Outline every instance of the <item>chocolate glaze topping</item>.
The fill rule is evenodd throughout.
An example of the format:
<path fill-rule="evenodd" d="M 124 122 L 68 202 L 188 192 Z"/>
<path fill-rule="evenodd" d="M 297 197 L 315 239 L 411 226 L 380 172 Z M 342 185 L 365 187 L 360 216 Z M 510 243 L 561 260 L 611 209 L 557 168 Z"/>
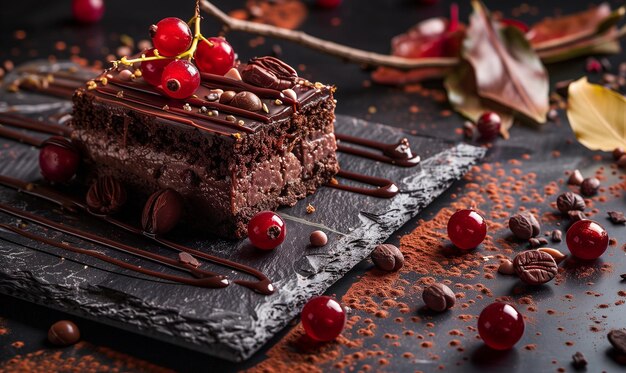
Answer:
<path fill-rule="evenodd" d="M 328 183 L 327 186 L 339 189 L 366 195 L 376 197 L 385 198 L 389 198 L 393 197 L 399 193 L 399 189 L 394 182 L 388 179 L 374 177 L 362 174 L 340 170 L 336 176 L 339 177 L 360 182 L 374 186 L 379 188 L 365 188 L 336 183 Z"/>

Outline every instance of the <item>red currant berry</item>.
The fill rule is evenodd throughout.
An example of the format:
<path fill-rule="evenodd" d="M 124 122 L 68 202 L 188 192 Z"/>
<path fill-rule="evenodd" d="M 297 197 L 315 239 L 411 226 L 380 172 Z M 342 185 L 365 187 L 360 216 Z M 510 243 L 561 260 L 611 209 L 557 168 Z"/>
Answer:
<path fill-rule="evenodd" d="M 159 86 L 161 83 L 163 71 L 168 64 L 173 61 L 170 59 L 160 59 L 158 60 L 145 61 L 141 62 L 141 70 L 143 79 L 150 84 L 154 86 Z M 144 53 L 146 57 L 151 57 L 155 56 L 154 52 L 154 48 L 147 50 Z"/>
<path fill-rule="evenodd" d="M 102 17 L 104 13 L 104 0 L 73 0 L 72 5 L 72 10 L 74 18 L 78 21 L 84 23 L 94 23 L 99 21 Z"/>
<path fill-rule="evenodd" d="M 341 333 L 345 325 L 346 319 L 346 313 L 342 306 L 333 298 L 326 296 L 321 296 L 311 299 L 304 307 L 301 314 L 301 321 L 307 335 L 312 339 L 316 341 L 325 342 L 333 340 Z"/>
<path fill-rule="evenodd" d="M 248 224 L 248 236 L 252 244 L 259 249 L 268 250 L 274 249 L 284 241 L 286 233 L 286 227 L 282 217 L 271 211 L 262 211 L 255 215 Z"/>
<path fill-rule="evenodd" d="M 591 57 L 587 59 L 586 64 L 586 71 L 590 73 L 598 73 L 602 72 L 603 68 L 603 67 L 600 61 L 595 58 Z"/>
<path fill-rule="evenodd" d="M 177 60 L 168 64 L 163 71 L 161 82 L 162 87 L 165 93 L 170 97 L 177 99 L 183 99 L 192 96 L 200 85 L 201 78 L 198 70 L 194 64 L 187 60 Z"/>
<path fill-rule="evenodd" d="M 227 72 L 234 66 L 235 58 L 235 53 L 232 47 L 225 39 L 217 37 L 207 39 L 214 45 L 212 46 L 205 41 L 200 42 L 195 53 L 195 61 L 200 71 L 213 74 L 223 75 Z"/>
<path fill-rule="evenodd" d="M 580 259 L 587 260 L 591 260 L 596 259 L 602 255 L 606 250 L 608 246 L 609 238 L 605 229 L 595 221 L 589 220 L 581 220 L 574 223 L 568 230 L 566 236 L 566 241 L 568 248 L 572 255 Z"/>
<path fill-rule="evenodd" d="M 480 116 L 477 122 L 477 128 L 480 134 L 482 139 L 486 141 L 490 141 L 496 139 L 500 132 L 501 124 L 501 117 L 497 113 L 493 112 L 486 112 Z"/>
<path fill-rule="evenodd" d="M 447 228 L 448 236 L 454 245 L 463 250 L 468 250 L 476 247 L 485 239 L 487 231 L 487 226 L 483 217 L 476 211 L 468 209 L 458 211 L 451 216 L 448 222 Z"/>
<path fill-rule="evenodd" d="M 173 57 L 187 50 L 191 45 L 193 37 L 190 29 L 187 23 L 178 18 L 172 17 L 161 19 L 156 25 L 151 26 L 150 31 L 154 47 L 158 50 L 161 55 Z"/>
<path fill-rule="evenodd" d="M 70 180 L 75 174 L 78 168 L 80 158 L 77 150 L 68 139 L 58 136 L 54 136 L 44 142 L 40 151 L 39 158 L 40 171 L 43 177 L 49 181 L 62 183 Z"/>
<path fill-rule="evenodd" d="M 525 327 L 523 317 L 512 305 L 500 302 L 496 302 L 491 304 L 484 308 L 479 317 L 478 322 L 478 331 L 485 344 L 496 350 L 506 350 L 511 348 L 520 340 L 523 335 Z"/>

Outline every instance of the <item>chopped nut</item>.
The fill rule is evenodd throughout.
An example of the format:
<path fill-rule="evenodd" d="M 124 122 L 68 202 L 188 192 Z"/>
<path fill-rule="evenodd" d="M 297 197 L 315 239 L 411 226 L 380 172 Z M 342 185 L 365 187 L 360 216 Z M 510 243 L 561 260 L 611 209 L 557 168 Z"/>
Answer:
<path fill-rule="evenodd" d="M 284 103 L 279 99 L 277 99 L 274 101 L 275 105 L 281 105 Z"/>
<path fill-rule="evenodd" d="M 309 203 L 306 208 L 306 210 L 307 214 L 311 214 L 316 211 L 315 207 Z"/>

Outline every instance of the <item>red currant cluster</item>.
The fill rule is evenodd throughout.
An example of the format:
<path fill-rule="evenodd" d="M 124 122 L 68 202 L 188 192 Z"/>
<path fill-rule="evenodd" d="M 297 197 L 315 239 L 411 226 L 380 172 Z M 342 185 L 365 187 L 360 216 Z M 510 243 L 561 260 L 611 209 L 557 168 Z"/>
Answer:
<path fill-rule="evenodd" d="M 235 54 L 233 48 L 225 39 L 218 37 L 205 38 L 200 32 L 200 23 L 199 8 L 196 6 L 196 14 L 189 23 L 174 17 L 165 18 L 149 28 L 154 47 L 144 52 L 140 58 L 134 59 L 123 58 L 114 62 L 115 67 L 120 64 L 129 66 L 135 63 L 141 63 L 142 78 L 148 83 L 161 89 L 167 96 L 177 99 L 184 99 L 193 95 L 199 86 L 201 79 L 200 72 L 223 75 L 233 67 L 235 62 Z M 193 34 L 190 25 L 194 26 Z"/>

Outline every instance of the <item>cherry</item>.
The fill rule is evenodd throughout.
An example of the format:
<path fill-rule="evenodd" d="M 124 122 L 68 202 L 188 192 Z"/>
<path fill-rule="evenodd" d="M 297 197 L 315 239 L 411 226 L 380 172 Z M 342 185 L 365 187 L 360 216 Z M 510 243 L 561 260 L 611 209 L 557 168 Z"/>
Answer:
<path fill-rule="evenodd" d="M 506 350 L 512 348 L 521 338 L 524 332 L 524 323 L 523 316 L 511 305 L 507 303 L 495 302 L 484 308 L 479 317 L 478 322 L 478 331 L 485 344 L 496 350 Z"/>
<path fill-rule="evenodd" d="M 170 63 L 164 68 L 161 80 L 161 84 L 164 92 L 170 97 L 177 99 L 183 99 L 192 96 L 200 85 L 201 78 L 198 70 L 194 64 L 187 60 L 177 60 Z"/>
<path fill-rule="evenodd" d="M 566 242 L 571 254 L 580 259 L 587 260 L 591 260 L 596 259 L 602 255 L 607 249 L 609 240 L 607 232 L 601 225 L 594 221 L 590 220 L 581 220 L 574 223 L 568 230 L 566 236 Z"/>
<path fill-rule="evenodd" d="M 141 61 L 141 70 L 143 79 L 150 84 L 154 86 L 159 86 L 161 82 L 163 71 L 168 64 L 173 61 L 170 59 L 158 59 L 160 60 Z M 154 51 L 154 47 L 150 49 L 145 51 L 144 53 L 146 57 L 151 57 L 155 56 Z"/>
<path fill-rule="evenodd" d="M 187 23 L 178 18 L 172 17 L 161 19 L 156 25 L 151 26 L 150 31 L 154 46 L 162 56 L 166 56 L 173 57 L 187 50 L 191 45 L 193 37 L 192 33 Z"/>
<path fill-rule="evenodd" d="M 476 247 L 486 238 L 487 228 L 484 218 L 477 212 L 471 209 L 465 209 L 458 211 L 451 216 L 448 222 L 447 229 L 448 235 L 453 244 L 459 248 L 465 250 L 472 249 Z"/>
<path fill-rule="evenodd" d="M 499 135 L 501 126 L 501 117 L 497 113 L 493 112 L 484 112 L 479 118 L 477 122 L 477 129 L 481 135 L 481 139 L 488 141 L 494 140 Z"/>
<path fill-rule="evenodd" d="M 286 233 L 286 228 L 283 219 L 277 214 L 271 211 L 263 211 L 258 213 L 252 218 L 248 224 L 248 236 L 252 244 L 259 249 L 268 250 L 274 249 L 284 241 Z"/>
<path fill-rule="evenodd" d="M 72 10 L 74 18 L 78 21 L 84 23 L 94 23 L 99 21 L 102 17 L 104 13 L 104 0 L 73 0 L 72 5 Z"/>
<path fill-rule="evenodd" d="M 333 340 L 342 332 L 346 322 L 346 313 L 342 306 L 333 298 L 326 296 L 318 296 L 307 302 L 302 311 L 301 316 L 301 321 L 307 335 L 312 339 L 316 341 L 325 342 Z"/>
<path fill-rule="evenodd" d="M 78 168 L 80 158 L 77 150 L 68 139 L 58 136 L 54 136 L 44 142 L 39 154 L 39 163 L 42 176 L 49 181 L 62 183 L 70 180 L 75 174 Z"/>
<path fill-rule="evenodd" d="M 225 39 L 217 37 L 212 37 L 208 39 L 213 45 L 213 47 L 205 41 L 200 42 L 195 53 L 195 61 L 200 71 L 213 74 L 223 75 L 227 72 L 234 66 L 235 58 L 235 53 L 232 47 Z"/>
<path fill-rule="evenodd" d="M 318 6 L 323 8 L 332 9 L 338 7 L 342 2 L 342 0 L 316 0 L 317 7 Z"/>

